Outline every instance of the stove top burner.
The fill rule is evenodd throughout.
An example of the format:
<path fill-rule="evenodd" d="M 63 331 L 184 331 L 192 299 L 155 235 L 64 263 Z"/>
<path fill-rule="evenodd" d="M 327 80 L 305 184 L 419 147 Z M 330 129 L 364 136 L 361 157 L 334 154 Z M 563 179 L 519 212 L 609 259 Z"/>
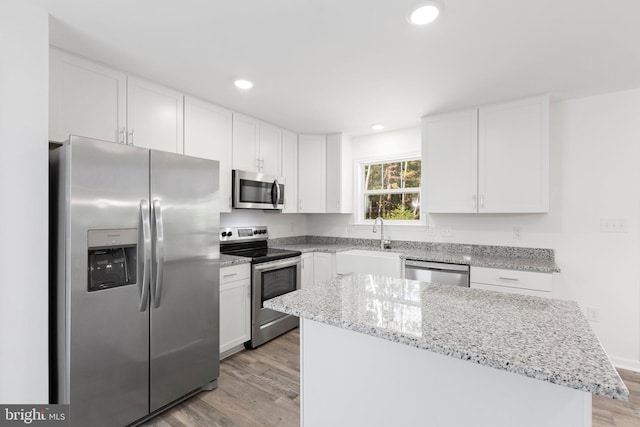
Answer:
<path fill-rule="evenodd" d="M 300 256 L 302 252 L 289 250 L 269 248 L 267 244 L 268 233 L 265 227 L 238 227 L 236 228 L 227 228 L 221 229 L 220 251 L 224 254 L 239 256 L 251 258 L 253 264 Z"/>
<path fill-rule="evenodd" d="M 282 249 L 265 248 L 240 250 L 228 252 L 221 248 L 221 252 L 226 254 L 245 257 L 252 258 L 252 264 L 255 264 L 282 259 L 300 256 L 302 252 Z"/>

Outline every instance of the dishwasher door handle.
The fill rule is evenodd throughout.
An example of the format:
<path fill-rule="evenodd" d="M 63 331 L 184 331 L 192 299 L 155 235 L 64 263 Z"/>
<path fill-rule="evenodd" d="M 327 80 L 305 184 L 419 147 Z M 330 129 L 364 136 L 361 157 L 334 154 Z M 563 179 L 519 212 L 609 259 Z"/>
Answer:
<path fill-rule="evenodd" d="M 412 267 L 418 269 L 424 269 L 445 271 L 462 272 L 469 272 L 469 265 L 449 264 L 445 264 L 441 263 L 420 261 L 406 260 L 405 263 L 405 267 Z"/>

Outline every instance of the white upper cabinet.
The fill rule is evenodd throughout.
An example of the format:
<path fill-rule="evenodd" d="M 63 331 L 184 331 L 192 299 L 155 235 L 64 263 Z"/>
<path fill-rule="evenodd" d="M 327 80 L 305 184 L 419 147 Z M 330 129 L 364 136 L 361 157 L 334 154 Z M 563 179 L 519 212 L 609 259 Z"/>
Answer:
<path fill-rule="evenodd" d="M 298 213 L 298 207 L 298 138 L 297 134 L 289 131 L 283 130 L 282 135 L 282 175 L 285 179 L 285 192 L 283 213 Z"/>
<path fill-rule="evenodd" d="M 108 68 L 52 48 L 50 52 L 50 86 L 49 109 L 49 140 L 63 142 L 72 134 L 116 142 L 124 142 L 126 127 L 126 75 Z"/>
<path fill-rule="evenodd" d="M 232 204 L 231 196 L 232 184 L 231 180 L 232 148 L 232 111 L 221 107 L 185 95 L 184 108 L 184 154 L 192 156 L 220 161 L 220 204 L 221 212 L 231 212 Z"/>
<path fill-rule="evenodd" d="M 543 97 L 495 106 L 480 108 L 479 115 L 478 157 L 479 159 L 478 180 L 479 212 L 547 212 L 549 195 L 549 97 Z"/>
<path fill-rule="evenodd" d="M 326 140 L 326 212 L 331 213 L 352 213 L 353 186 L 353 175 L 351 149 L 350 140 L 342 133 L 327 135 Z"/>
<path fill-rule="evenodd" d="M 549 148 L 549 98 L 544 96 L 511 103 L 485 107 L 456 113 L 423 118 L 423 185 L 426 211 L 432 213 L 495 213 L 548 212 Z"/>
<path fill-rule="evenodd" d="M 477 212 L 477 207 L 477 109 L 457 113 L 423 118 L 422 131 L 423 149 L 422 173 L 426 211 L 431 213 L 450 212 Z"/>
<path fill-rule="evenodd" d="M 233 113 L 233 169 L 258 172 L 271 175 L 280 176 L 282 173 L 281 158 L 282 142 L 282 130 L 278 127 L 245 115 Z"/>
<path fill-rule="evenodd" d="M 303 213 L 322 213 L 326 212 L 326 138 L 322 135 L 299 135 L 298 152 L 298 212 Z"/>
<path fill-rule="evenodd" d="M 258 144 L 258 120 L 251 117 L 233 112 L 233 137 L 232 141 L 233 147 L 233 169 L 258 172 L 259 171 Z"/>
<path fill-rule="evenodd" d="M 183 94 L 162 86 L 134 77 L 128 77 L 127 92 L 127 141 L 130 145 L 183 154 Z"/>
<path fill-rule="evenodd" d="M 282 172 L 281 156 L 282 150 L 282 129 L 276 126 L 263 122 L 259 122 L 258 126 L 259 136 L 259 152 L 260 172 L 268 175 L 281 176 Z"/>
<path fill-rule="evenodd" d="M 84 59 L 60 51 L 52 47 L 50 51 L 50 141 L 65 141 L 72 134 L 177 153 L 183 153 L 183 94 L 144 80 L 132 77 Z"/>

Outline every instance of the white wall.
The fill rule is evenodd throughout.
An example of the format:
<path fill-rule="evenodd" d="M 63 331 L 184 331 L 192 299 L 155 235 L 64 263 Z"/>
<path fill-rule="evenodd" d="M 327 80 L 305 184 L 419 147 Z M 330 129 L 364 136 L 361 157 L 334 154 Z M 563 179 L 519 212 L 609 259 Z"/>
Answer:
<path fill-rule="evenodd" d="M 276 212 L 263 211 L 259 210 L 234 209 L 233 213 L 222 213 L 220 222 L 222 227 L 261 226 L 267 226 L 270 238 L 277 238 L 299 236 L 303 236 L 307 234 L 307 219 L 305 215 L 293 214 L 283 214 Z"/>
<path fill-rule="evenodd" d="M 0 5 L 0 273 L 0 403 L 48 403 L 48 224 L 48 15 L 42 10 L 36 9 L 24 0 L 3 0 Z"/>
<path fill-rule="evenodd" d="M 554 248 L 562 273 L 554 275 L 554 291 L 557 297 L 576 299 L 583 309 L 593 307 L 600 310 L 601 321 L 591 325 L 616 365 L 640 370 L 640 165 L 640 90 L 632 90 L 551 104 L 551 147 L 550 212 L 546 214 L 516 214 L 512 215 L 484 214 L 439 214 L 427 216 L 428 227 L 386 227 L 392 239 Z M 386 154 L 394 150 L 403 153 L 420 148 L 419 128 L 354 138 L 354 159 Z M 308 234 L 350 237 L 376 238 L 369 226 L 353 226 L 352 215 L 310 215 L 307 224 Z M 600 218 L 626 219 L 630 232 L 622 234 L 600 232 Z M 452 226 L 453 236 L 444 238 L 440 233 L 441 226 Z M 513 239 L 513 227 L 522 227 L 522 240 Z"/>

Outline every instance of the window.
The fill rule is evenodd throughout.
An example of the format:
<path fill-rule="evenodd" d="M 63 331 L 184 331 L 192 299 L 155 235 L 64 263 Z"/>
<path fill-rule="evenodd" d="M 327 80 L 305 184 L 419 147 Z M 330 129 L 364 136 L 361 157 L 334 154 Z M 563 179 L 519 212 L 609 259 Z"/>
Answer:
<path fill-rule="evenodd" d="M 420 221 L 421 160 L 416 158 L 379 162 L 361 163 L 361 169 L 363 208 L 361 221 L 373 220 L 381 216 L 384 220 L 399 221 Z"/>

